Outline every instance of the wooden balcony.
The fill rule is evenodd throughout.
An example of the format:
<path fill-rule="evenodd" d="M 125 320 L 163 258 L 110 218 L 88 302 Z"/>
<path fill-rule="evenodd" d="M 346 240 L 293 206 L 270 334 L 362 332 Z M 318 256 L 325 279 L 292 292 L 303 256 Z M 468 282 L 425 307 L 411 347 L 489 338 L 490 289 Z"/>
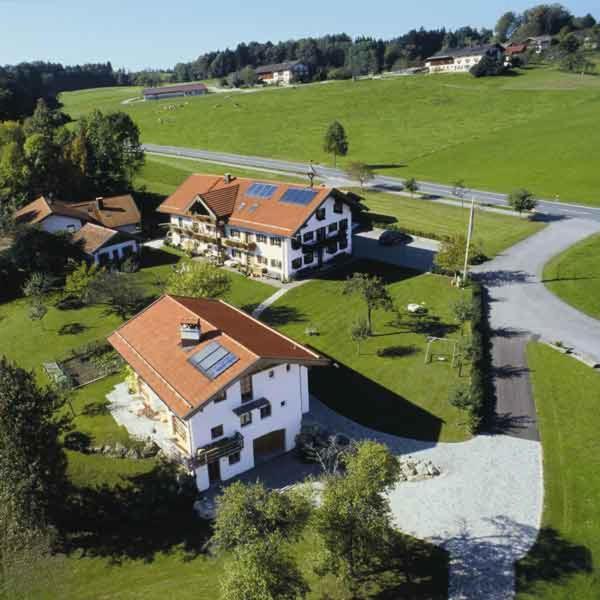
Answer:
<path fill-rule="evenodd" d="M 215 462 L 221 458 L 233 454 L 242 450 L 244 446 L 244 438 L 238 431 L 231 437 L 222 439 L 197 449 L 194 462 L 196 466 L 201 466 Z"/>

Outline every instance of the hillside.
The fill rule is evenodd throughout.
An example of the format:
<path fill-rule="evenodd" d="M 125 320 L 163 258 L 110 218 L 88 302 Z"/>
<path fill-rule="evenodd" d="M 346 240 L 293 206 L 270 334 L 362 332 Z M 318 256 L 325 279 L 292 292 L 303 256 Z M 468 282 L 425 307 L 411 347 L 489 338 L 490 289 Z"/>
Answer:
<path fill-rule="evenodd" d="M 321 148 L 323 131 L 336 118 L 346 126 L 350 142 L 350 153 L 344 161 L 361 160 L 377 166 L 386 173 L 448 183 L 461 178 L 471 186 L 507 192 L 521 185 L 545 197 L 599 204 L 597 169 L 600 152 L 594 142 L 600 132 L 600 77 L 566 74 L 547 68 L 527 69 L 511 77 L 475 79 L 468 75 L 438 75 L 337 82 L 247 93 L 224 93 L 200 98 L 167 100 L 161 102 L 120 104 L 138 93 L 139 88 L 114 88 L 62 94 L 61 99 L 67 112 L 75 118 L 93 108 L 127 110 L 140 126 L 143 141 L 300 160 L 331 161 Z"/>

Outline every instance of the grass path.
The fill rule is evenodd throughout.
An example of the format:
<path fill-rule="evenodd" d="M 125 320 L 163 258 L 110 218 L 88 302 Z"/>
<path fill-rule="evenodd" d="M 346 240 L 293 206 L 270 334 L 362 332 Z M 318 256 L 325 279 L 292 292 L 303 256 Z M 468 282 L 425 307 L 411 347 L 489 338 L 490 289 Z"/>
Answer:
<path fill-rule="evenodd" d="M 600 234 L 590 237 L 573 246 L 550 261 L 545 267 L 543 273 L 544 282 L 548 289 L 569 304 L 592 317 L 600 319 Z"/>
<path fill-rule="evenodd" d="M 575 360 L 541 344 L 529 344 L 528 355 L 543 447 L 545 496 L 542 528 L 538 541 L 528 556 L 518 564 L 518 600 L 594 600 L 600 597 L 600 510 L 598 504 L 600 493 L 600 464 L 598 400 L 600 396 L 600 374 Z"/>

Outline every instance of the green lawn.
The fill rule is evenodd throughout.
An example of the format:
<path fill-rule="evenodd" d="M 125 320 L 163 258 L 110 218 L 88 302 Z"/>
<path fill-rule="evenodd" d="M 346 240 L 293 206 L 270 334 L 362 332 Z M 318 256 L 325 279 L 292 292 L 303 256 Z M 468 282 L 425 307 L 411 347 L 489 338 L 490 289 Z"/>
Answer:
<path fill-rule="evenodd" d="M 140 126 L 143 141 L 306 161 L 332 162 L 322 149 L 322 138 L 327 125 L 336 118 L 347 128 L 351 151 L 341 164 L 358 159 L 377 166 L 381 172 L 449 183 L 464 178 L 469 186 L 504 191 L 525 186 L 540 196 L 600 204 L 595 174 L 599 151 L 594 142 L 600 131 L 600 77 L 571 75 L 547 68 L 534 68 L 509 77 L 475 79 L 466 74 L 454 74 L 338 82 L 310 85 L 246 94 L 222 94 L 188 99 L 171 99 L 158 102 L 121 105 L 121 101 L 135 94 L 133 89 L 114 88 L 62 94 L 61 99 L 67 112 L 76 118 L 94 108 L 127 110 Z"/>
<path fill-rule="evenodd" d="M 542 528 L 538 541 L 528 556 L 518 564 L 518 600 L 594 600 L 600 597 L 600 511 L 598 503 L 600 496 L 600 464 L 598 400 L 600 396 L 600 374 L 586 366 L 548 347 L 538 344 L 529 344 L 528 354 L 543 446 L 544 466 L 544 510 Z"/>
<path fill-rule="evenodd" d="M 120 324 L 120 319 L 113 314 L 109 314 L 104 306 L 94 305 L 78 309 L 60 310 L 54 303 L 56 297 L 49 303 L 47 315 L 41 323 L 30 320 L 28 314 L 29 302 L 23 298 L 8 303 L 0 304 L 0 354 L 4 354 L 24 368 L 34 369 L 40 374 L 43 362 L 64 358 L 70 350 L 94 340 L 104 338 Z M 146 251 L 145 259 L 147 266 L 134 275 L 135 278 L 150 297 L 160 295 L 173 266 L 179 259 L 179 255 L 171 251 Z M 274 287 L 231 272 L 232 287 L 224 299 L 235 305 L 250 311 L 275 291 Z M 76 335 L 65 333 L 64 325 L 79 323 L 84 329 Z"/>
<path fill-rule="evenodd" d="M 585 239 L 554 258 L 544 267 L 543 275 L 544 283 L 552 292 L 571 305 L 595 318 L 600 318 L 600 234 Z"/>
<path fill-rule="evenodd" d="M 264 313 L 262 318 L 293 338 L 313 346 L 336 361 L 332 367 L 311 370 L 311 390 L 323 401 L 337 411 L 359 422 L 385 432 L 426 440 L 459 441 L 469 437 L 464 425 L 465 416 L 448 404 L 448 390 L 451 385 L 468 381 L 466 372 L 460 379 L 456 369 L 452 369 L 448 361 L 424 364 L 427 335 L 447 336 L 456 339 L 460 335 L 450 313 L 450 305 L 462 292 L 450 286 L 450 280 L 442 276 L 423 274 L 362 260 L 326 278 L 307 283 L 290 291 Z M 350 337 L 349 330 L 353 321 L 366 312 L 359 297 L 342 295 L 342 290 L 346 276 L 355 271 L 377 273 L 386 279 L 396 307 L 404 312 L 408 303 L 425 302 L 430 313 L 419 334 L 405 313 L 401 323 L 395 323 L 394 314 L 379 310 L 374 313 L 374 335 L 361 345 L 360 355 Z M 399 348 L 400 357 L 377 357 L 377 349 Z M 316 327 L 319 335 L 310 337 L 306 332 L 308 326 Z M 448 347 L 437 347 L 436 351 L 448 352 Z"/>
<path fill-rule="evenodd" d="M 420 235 L 438 237 L 462 233 L 466 235 L 469 219 L 469 209 L 440 204 L 422 199 L 412 199 L 402 196 L 378 192 L 363 192 L 365 204 L 371 212 L 371 218 L 375 221 L 387 222 L 391 216 L 400 227 Z M 540 222 L 531 221 L 512 216 L 478 210 L 476 214 L 474 234 L 474 240 L 480 242 L 485 254 L 491 257 L 542 229 L 545 225 Z"/>

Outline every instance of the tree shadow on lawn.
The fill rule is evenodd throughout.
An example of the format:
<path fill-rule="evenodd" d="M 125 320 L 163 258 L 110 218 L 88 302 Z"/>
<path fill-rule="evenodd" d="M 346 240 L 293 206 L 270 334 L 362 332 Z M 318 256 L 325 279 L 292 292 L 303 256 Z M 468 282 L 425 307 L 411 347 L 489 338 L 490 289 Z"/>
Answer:
<path fill-rule="evenodd" d="M 311 387 L 314 394 L 331 409 L 364 426 L 384 433 L 437 443 L 444 422 L 443 420 L 374 381 L 369 379 L 332 358 L 331 365 L 311 371 Z"/>
<path fill-rule="evenodd" d="M 359 259 L 343 265 L 338 268 L 327 271 L 317 278 L 327 281 L 344 281 L 349 278 L 355 273 L 364 273 L 370 275 L 375 275 L 382 278 L 385 284 L 389 285 L 415 277 L 422 275 L 422 272 L 416 270 L 367 259 Z"/>
<path fill-rule="evenodd" d="M 267 308 L 261 315 L 261 320 L 268 325 L 275 328 L 293 323 L 307 322 L 307 317 L 303 312 L 292 306 L 282 305 L 275 305 Z"/>
<path fill-rule="evenodd" d="M 591 551 L 587 547 L 564 539 L 556 529 L 549 527 L 545 527 L 540 530 L 535 544 L 524 558 L 516 563 L 517 590 L 525 593 L 530 592 L 535 593 L 536 584 L 543 582 L 560 584 L 565 583 L 568 578 L 580 573 L 592 574 L 594 570 Z"/>
<path fill-rule="evenodd" d="M 393 546 L 391 550 L 391 555 L 379 571 L 371 574 L 362 588 L 360 597 L 366 600 L 396 600 L 400 598 L 416 600 L 443 600 L 447 598 L 448 585 L 449 555 L 445 550 L 430 543 L 407 536 L 399 532 L 394 532 Z"/>
<path fill-rule="evenodd" d="M 66 501 L 59 519 L 59 528 L 63 541 L 64 553 L 80 552 L 87 557 L 108 557 L 112 564 L 120 564 L 123 560 L 132 559 L 153 562 L 156 553 L 167 553 L 182 551 L 186 560 L 190 560 L 204 552 L 206 543 L 211 534 L 210 526 L 196 517 L 191 508 L 197 493 L 194 485 L 182 486 L 177 484 L 175 466 L 161 463 L 148 473 L 129 477 L 125 484 L 112 487 L 105 485 L 98 487 L 72 487 L 68 492 Z M 119 459 L 110 459 L 118 463 Z"/>
<path fill-rule="evenodd" d="M 158 249 L 152 248 L 147 246 L 143 248 L 141 262 L 141 269 L 176 264 L 182 259 L 178 255 Z"/>

